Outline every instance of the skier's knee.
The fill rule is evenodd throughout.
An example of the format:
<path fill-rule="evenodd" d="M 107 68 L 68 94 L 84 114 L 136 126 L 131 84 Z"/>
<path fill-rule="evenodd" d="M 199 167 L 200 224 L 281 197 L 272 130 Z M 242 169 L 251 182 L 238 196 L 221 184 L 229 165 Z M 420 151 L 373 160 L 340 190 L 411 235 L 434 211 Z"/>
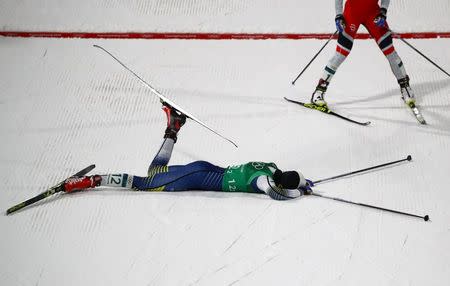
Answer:
<path fill-rule="evenodd" d="M 377 40 L 377 43 L 379 47 L 386 57 L 387 56 L 391 54 L 395 51 L 393 44 L 393 40 L 392 37 L 391 32 L 388 32 L 385 34 Z"/>
<path fill-rule="evenodd" d="M 353 41 L 354 41 L 353 37 L 348 34 L 344 31 L 340 33 L 339 32 L 338 40 L 338 44 L 336 49 L 337 51 L 338 52 L 344 56 L 348 56 L 353 46 Z"/>

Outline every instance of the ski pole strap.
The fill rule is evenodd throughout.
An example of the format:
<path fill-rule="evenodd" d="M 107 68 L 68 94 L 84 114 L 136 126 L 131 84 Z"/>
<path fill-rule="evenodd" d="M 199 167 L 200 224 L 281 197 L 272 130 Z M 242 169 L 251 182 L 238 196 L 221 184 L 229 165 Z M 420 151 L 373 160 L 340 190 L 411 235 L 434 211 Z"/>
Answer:
<path fill-rule="evenodd" d="M 413 217 L 420 218 L 424 220 L 424 221 L 428 221 L 429 220 L 429 216 L 428 215 L 422 216 L 414 214 L 399 211 L 391 209 L 376 206 L 362 203 L 354 202 L 347 200 L 346 200 L 339 198 L 334 197 L 330 197 L 315 193 L 311 193 L 311 195 L 318 197 L 324 198 L 341 202 L 349 204 L 357 205 L 369 208 L 385 211 L 389 212 L 403 215 Z"/>
<path fill-rule="evenodd" d="M 368 171 L 392 165 L 406 161 L 411 161 L 413 156 L 409 155 L 404 159 L 398 160 L 382 164 L 367 168 L 355 171 L 350 172 L 335 176 L 319 180 L 313 182 L 314 185 L 339 178 L 340 178 Z"/>

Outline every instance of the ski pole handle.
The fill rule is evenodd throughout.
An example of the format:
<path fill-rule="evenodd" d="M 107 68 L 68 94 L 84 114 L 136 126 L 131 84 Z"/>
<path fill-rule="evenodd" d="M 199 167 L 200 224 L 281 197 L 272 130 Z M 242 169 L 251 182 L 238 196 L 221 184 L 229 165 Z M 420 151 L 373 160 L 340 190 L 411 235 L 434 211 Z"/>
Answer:
<path fill-rule="evenodd" d="M 336 179 L 352 175 L 359 173 L 365 172 L 371 170 L 384 167 L 391 165 L 392 165 L 406 161 L 411 161 L 413 156 L 409 155 L 404 159 L 398 160 L 382 164 L 367 168 L 355 171 L 350 172 L 335 176 L 319 180 L 313 182 L 314 185 L 317 184 Z"/>

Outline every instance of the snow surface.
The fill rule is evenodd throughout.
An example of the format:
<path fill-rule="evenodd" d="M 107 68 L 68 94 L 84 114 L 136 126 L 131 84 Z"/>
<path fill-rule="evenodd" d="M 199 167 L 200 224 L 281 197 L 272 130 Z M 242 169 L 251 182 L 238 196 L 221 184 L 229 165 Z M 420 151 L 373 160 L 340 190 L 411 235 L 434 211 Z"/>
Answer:
<path fill-rule="evenodd" d="M 274 201 L 264 195 L 206 192 L 148 193 L 119 190 L 102 190 L 57 196 L 10 216 L 0 215 L 0 285 L 279 285 L 450 285 L 450 175 L 450 79 L 401 42 L 394 42 L 411 77 L 411 82 L 429 125 L 420 126 L 400 99 L 398 86 L 383 55 L 372 40 L 356 41 L 351 55 L 334 79 L 327 96 L 331 107 L 353 118 L 372 120 L 371 127 L 362 127 L 284 102 L 283 96 L 307 100 L 326 62 L 333 52 L 334 43 L 327 48 L 293 88 L 289 83 L 324 42 L 319 40 L 233 41 L 32 39 L 0 38 L 0 172 L 3 176 L 0 191 L 0 211 L 45 190 L 50 185 L 92 163 L 98 164 L 95 173 L 122 172 L 143 175 L 161 142 L 165 124 L 159 101 L 137 80 L 92 44 L 100 44 L 111 51 L 163 93 L 239 144 L 238 149 L 193 122 L 188 122 L 180 133 L 171 164 L 183 164 L 195 160 L 207 160 L 222 166 L 254 160 L 275 161 L 281 168 L 299 170 L 314 180 L 412 155 L 413 162 L 319 185 L 315 191 L 328 195 L 429 216 L 430 222 L 313 197 L 284 202 Z M 409 40 L 446 69 L 450 69 L 450 39 Z M 444 20 L 434 16 L 426 24 L 430 28 Z M 393 1 L 393 5 L 405 5 L 406 1 Z M 93 28 L 109 27 L 98 22 Z M 193 24 L 185 29 L 198 30 Z"/>
<path fill-rule="evenodd" d="M 296 33 L 329 33 L 334 31 L 334 21 L 335 13 L 334 0 L 229 0 L 66 0 L 48 0 L 44 1 L 28 0 L 2 0 L 0 4 L 0 30 L 39 31 L 123 32 L 199 32 Z M 388 17 L 392 30 L 400 32 L 409 32 L 448 31 L 450 27 L 450 0 L 391 0 Z"/>

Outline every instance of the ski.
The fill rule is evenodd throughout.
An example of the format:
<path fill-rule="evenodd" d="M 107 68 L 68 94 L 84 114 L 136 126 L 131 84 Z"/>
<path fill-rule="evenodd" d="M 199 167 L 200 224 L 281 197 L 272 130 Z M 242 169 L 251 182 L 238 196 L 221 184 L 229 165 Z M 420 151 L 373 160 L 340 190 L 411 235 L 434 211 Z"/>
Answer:
<path fill-rule="evenodd" d="M 64 191 L 63 187 L 65 180 L 64 180 L 59 183 L 49 188 L 44 192 L 34 197 L 16 205 L 8 209 L 6 213 L 8 215 L 17 211 L 25 207 L 44 199 L 56 193 Z M 73 175 L 70 177 L 75 177 L 84 176 L 95 168 L 95 167 L 94 163 Z"/>
<path fill-rule="evenodd" d="M 411 103 L 407 106 L 409 107 L 420 124 L 424 125 L 428 124 L 427 123 L 422 114 L 418 108 L 415 104 L 416 103 Z"/>
<path fill-rule="evenodd" d="M 284 97 L 285 100 L 289 102 L 293 103 L 315 110 L 328 114 L 332 115 L 347 121 L 353 123 L 360 125 L 365 126 L 369 125 L 371 123 L 370 121 L 362 122 L 354 120 L 334 112 L 329 109 L 330 108 L 325 107 L 321 107 L 310 103 L 306 103 L 290 99 L 286 97 Z"/>
<path fill-rule="evenodd" d="M 207 125 L 190 113 L 186 111 L 182 108 L 166 97 L 164 96 L 141 77 L 128 67 L 121 61 L 115 56 L 107 50 L 101 46 L 97 45 L 93 45 L 93 46 L 102 50 L 106 53 L 138 79 L 157 96 L 158 96 L 161 101 L 168 104 L 191 119 L 212 132 L 222 138 L 226 140 L 232 144 L 236 147 L 238 147 L 236 143 L 221 134 Z"/>

